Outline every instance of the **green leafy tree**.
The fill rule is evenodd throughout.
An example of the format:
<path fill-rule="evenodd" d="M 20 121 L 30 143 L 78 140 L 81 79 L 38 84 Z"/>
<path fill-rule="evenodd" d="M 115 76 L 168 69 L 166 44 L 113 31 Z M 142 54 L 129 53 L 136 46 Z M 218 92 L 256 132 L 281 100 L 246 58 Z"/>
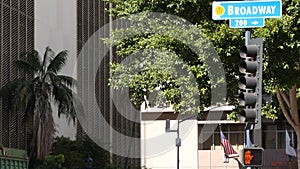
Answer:
<path fill-rule="evenodd" d="M 33 117 L 33 133 L 31 147 L 31 157 L 35 151 L 36 159 L 41 159 L 50 153 L 55 132 L 55 125 L 52 114 L 53 112 L 51 104 L 52 99 L 58 107 L 58 117 L 62 114 L 66 115 L 68 121 L 75 120 L 75 105 L 81 105 L 73 90 L 75 80 L 71 77 L 63 75 L 59 75 L 58 73 L 65 64 L 67 59 L 67 50 L 62 51 L 56 55 L 48 46 L 41 61 L 41 58 L 37 51 L 26 52 L 21 59 L 14 62 L 14 65 L 20 70 L 34 75 L 32 79 L 19 78 L 9 82 L 3 86 L 0 92 L 1 97 L 5 97 L 9 99 L 11 111 L 15 113 L 21 111 L 25 111 L 25 120 Z"/>
<path fill-rule="evenodd" d="M 43 162 L 44 160 L 43 165 L 39 166 L 38 169 L 65 169 L 67 168 L 63 167 L 63 164 L 65 160 L 64 155 L 60 154 L 58 155 L 49 155 L 45 156 Z"/>
<path fill-rule="evenodd" d="M 69 138 L 63 137 L 57 137 L 54 142 L 53 147 L 53 149 L 51 155 L 58 155 L 62 154 L 65 158 L 64 162 L 61 167 L 76 169 L 81 169 L 86 168 L 87 162 L 86 164 L 86 159 L 88 155 L 89 154 L 93 161 L 92 164 L 92 168 L 117 168 L 110 164 L 110 157 L 108 152 L 104 150 L 95 143 L 88 137 L 86 136 L 82 136 L 84 137 L 79 137 L 75 140 L 70 140 Z"/>
<path fill-rule="evenodd" d="M 277 119 L 282 112 L 286 119 L 295 130 L 297 137 L 298 169 L 300 166 L 300 125 L 298 108 L 299 96 L 299 80 L 300 32 L 300 21 L 299 17 L 300 13 L 300 0 L 283 0 L 283 13 L 282 18 L 270 19 L 266 19 L 265 27 L 252 30 L 252 37 L 262 37 L 264 40 L 264 58 L 263 77 L 264 93 L 274 95 L 276 99 L 271 103 L 266 103 L 263 108 L 263 115 L 274 120 Z M 227 90 L 227 101 L 233 104 L 237 102 L 238 67 L 240 60 L 238 51 L 240 46 L 244 44 L 244 29 L 229 29 L 227 21 L 212 21 L 211 16 L 211 1 L 176 0 L 176 1 L 169 0 L 165 1 L 140 1 L 130 0 L 125 2 L 120 0 L 107 0 L 114 4 L 115 8 L 112 9 L 112 13 L 117 16 L 122 16 L 145 11 L 153 11 L 177 15 L 204 29 L 206 34 L 213 43 L 224 65 L 226 74 Z M 142 35 L 122 42 L 118 47 L 118 54 L 125 57 L 140 46 L 144 49 L 148 45 L 152 47 L 165 46 L 168 50 L 183 46 L 179 43 L 165 43 L 166 37 Z M 237 118 L 236 112 L 229 114 L 230 118 Z M 190 66 L 198 62 L 192 58 Z M 205 86 L 199 87 L 199 91 L 206 90 Z M 206 69 L 203 69 L 197 73 L 204 73 Z M 202 100 L 206 105 L 208 100 Z M 188 53 L 181 53 L 184 57 Z M 139 86 L 136 82 L 133 86 Z M 201 77 L 205 81 L 209 80 Z M 200 82 L 198 81 L 199 84 L 205 84 Z"/>
<path fill-rule="evenodd" d="M 161 100 L 164 100 L 171 103 L 176 112 L 185 114 L 190 113 L 202 112 L 203 108 L 211 104 L 211 90 L 216 84 L 225 82 L 224 79 L 209 79 L 209 69 L 213 69 L 203 61 L 209 58 L 214 58 L 210 52 L 205 50 L 213 46 L 206 41 L 205 31 L 196 25 L 191 26 L 187 26 L 183 29 L 174 29 L 177 31 L 170 31 L 169 36 L 151 32 L 145 32 L 121 41 L 118 41 L 124 30 L 117 30 L 113 33 L 112 38 L 108 43 L 117 46 L 117 51 L 118 57 L 124 59 L 130 56 L 136 58 L 135 51 L 140 55 L 145 56 L 142 61 L 136 62 L 137 60 L 133 61 L 131 65 L 126 68 L 121 63 L 112 63 L 111 69 L 112 77 L 109 83 L 116 89 L 120 89 L 129 88 L 131 93 L 131 99 L 135 106 L 139 107 L 144 100 L 144 97 L 148 98 L 154 95 Z M 147 3 L 147 1 L 127 1 L 124 4 L 119 1 L 111 1 L 116 7 L 112 9 L 113 13 L 118 16 L 122 16 L 132 13 L 144 11 L 166 11 L 171 14 L 181 15 L 183 16 L 188 15 L 192 21 L 195 22 L 200 19 L 194 16 L 197 12 L 203 20 L 208 17 L 205 11 L 194 10 L 189 10 L 187 3 L 192 6 L 207 5 L 205 2 L 200 4 L 195 1 L 159 1 L 151 3 Z M 146 17 L 144 18 L 140 16 L 137 18 L 131 17 L 132 20 L 147 20 L 151 29 L 158 32 L 162 29 L 167 29 L 171 30 L 176 26 L 184 25 L 185 21 L 183 20 L 178 23 L 170 21 L 171 18 L 162 19 L 156 18 L 148 21 Z M 182 70 L 186 69 L 191 73 L 183 78 L 179 78 L 170 66 L 177 65 L 179 61 L 183 61 L 186 65 L 182 66 Z M 125 34 L 136 34 L 139 30 L 133 29 L 126 29 Z M 187 46 L 192 45 L 200 51 L 199 55 L 195 54 L 193 50 Z M 196 79 L 197 86 L 193 86 L 189 83 L 192 78 Z M 186 86 L 187 92 L 182 92 L 181 86 Z M 140 29 L 144 28 L 145 24 L 137 24 Z M 168 28 L 162 28 L 158 23 L 163 23 Z M 171 37 L 175 36 L 180 37 L 182 41 Z M 191 32 L 198 32 L 192 36 L 189 33 Z M 212 62 L 219 62 L 217 59 Z M 143 13 L 147 17 L 147 12 Z M 196 99 L 196 94 L 200 99 Z M 139 53 L 140 49 L 144 50 Z M 224 103 L 225 99 L 220 102 Z M 144 62 L 141 67 L 141 62 Z M 191 42 L 195 44 L 188 44 Z"/>
<path fill-rule="evenodd" d="M 300 57 L 300 0 L 292 0 L 290 1 L 283 1 L 283 16 L 279 19 L 268 19 L 264 28 L 257 29 L 253 32 L 255 36 L 264 38 L 264 75 L 263 73 L 264 87 L 265 91 L 276 96 L 280 109 L 287 121 L 295 130 L 297 137 L 298 168 L 300 168 L 300 124 L 298 108 L 299 99 L 300 69 L 299 61 Z M 265 113 L 269 116 L 276 118 L 278 117 L 278 111 L 274 110 L 276 105 L 269 103 L 272 107 L 273 111 L 269 111 L 272 113 Z"/>

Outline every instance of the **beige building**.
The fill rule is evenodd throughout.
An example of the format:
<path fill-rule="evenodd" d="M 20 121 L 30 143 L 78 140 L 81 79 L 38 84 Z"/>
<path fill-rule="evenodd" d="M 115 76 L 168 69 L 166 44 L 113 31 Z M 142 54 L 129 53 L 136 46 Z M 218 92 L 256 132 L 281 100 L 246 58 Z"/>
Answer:
<path fill-rule="evenodd" d="M 230 106 L 224 106 L 226 107 L 213 109 L 206 113 L 212 113 L 216 115 L 215 117 L 221 117 L 221 119 L 213 119 L 207 120 L 204 116 L 204 120 L 188 120 L 179 124 L 183 126 L 179 133 L 182 140 L 182 144 L 180 148 L 181 153 L 179 157 L 180 161 L 180 168 L 216 169 L 222 168 L 233 169 L 243 168 L 242 159 L 243 148 L 245 147 L 245 124 L 226 120 L 226 114 L 233 108 Z M 142 109 L 141 138 L 141 166 L 148 169 L 149 168 L 153 169 L 170 168 L 168 169 L 176 168 L 176 148 L 175 143 L 176 137 L 176 133 L 171 134 L 165 132 L 166 123 L 166 119 L 171 119 L 171 126 L 184 117 L 180 117 L 175 115 L 172 110 L 166 109 Z M 261 130 L 256 130 L 253 139 L 254 145 L 264 148 L 263 162 L 264 161 L 263 169 L 269 169 L 277 167 L 281 165 L 287 167 L 287 164 L 293 165 L 287 161 L 289 160 L 285 153 L 285 133 L 287 128 L 292 141 L 295 146 L 295 137 L 292 128 L 284 122 L 275 122 L 267 120 L 263 118 L 262 126 Z M 237 159 L 231 158 L 226 160 L 224 156 L 224 151 L 221 145 L 220 132 L 220 128 L 228 140 L 239 155 Z M 165 146 L 165 149 L 158 150 L 155 155 L 146 152 L 152 149 L 157 149 L 157 146 Z M 152 144 L 154 136 L 158 137 L 158 135 L 161 137 L 160 144 Z M 296 160 L 292 158 L 291 161 Z"/>

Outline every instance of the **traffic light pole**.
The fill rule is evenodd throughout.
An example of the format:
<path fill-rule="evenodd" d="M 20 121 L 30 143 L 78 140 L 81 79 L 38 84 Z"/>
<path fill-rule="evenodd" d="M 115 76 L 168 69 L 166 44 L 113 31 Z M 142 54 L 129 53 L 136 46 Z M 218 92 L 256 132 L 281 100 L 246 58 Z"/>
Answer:
<path fill-rule="evenodd" d="M 251 137 L 250 133 L 251 133 L 248 127 L 248 130 L 246 126 L 246 128 L 245 133 L 249 133 L 250 134 L 246 134 L 246 143 L 247 147 L 252 147 L 251 138 Z M 245 34 L 245 45 L 248 45 L 251 37 L 251 29 L 246 29 Z M 247 169 L 251 169 L 251 167 L 247 167 Z"/>
<path fill-rule="evenodd" d="M 248 45 L 251 37 L 251 29 L 246 29 L 245 36 L 245 45 Z"/>
<path fill-rule="evenodd" d="M 246 144 L 248 148 L 251 148 L 252 146 L 252 141 L 251 141 L 253 137 L 254 129 L 261 130 L 261 115 L 262 95 L 262 64 L 263 46 L 263 42 L 262 38 L 259 38 L 251 40 L 251 29 L 246 29 L 245 36 L 245 45 L 252 45 L 254 44 L 259 46 L 258 57 L 260 58 L 257 58 L 258 62 L 258 68 L 256 76 L 258 76 L 258 80 L 256 89 L 257 97 L 257 102 L 255 108 L 256 106 L 257 112 L 257 116 L 256 114 L 257 121 L 256 125 L 254 124 L 249 124 L 248 121 L 245 128 L 246 138 Z M 247 167 L 247 169 L 251 169 L 251 167 Z"/>

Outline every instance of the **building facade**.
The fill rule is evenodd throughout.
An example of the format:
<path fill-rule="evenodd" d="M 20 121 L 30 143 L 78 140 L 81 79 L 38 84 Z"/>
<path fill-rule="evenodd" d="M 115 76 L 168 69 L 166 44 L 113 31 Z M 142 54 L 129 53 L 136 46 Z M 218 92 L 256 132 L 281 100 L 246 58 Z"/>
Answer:
<path fill-rule="evenodd" d="M 13 65 L 13 61 L 18 60 L 23 52 L 30 51 L 34 50 L 34 0 L 1 0 L 0 3 L 0 68 L 0 87 L 4 86 L 8 82 L 17 78 L 22 77 L 30 78 L 33 76 L 30 74 L 26 74 L 22 72 L 17 70 Z M 9 147 L 21 149 L 27 149 L 29 141 L 29 137 L 31 132 L 29 123 L 28 125 L 22 122 L 24 115 L 21 111 L 17 114 L 11 113 L 8 108 L 8 104 L 9 104 L 7 99 L 1 99 L 0 108 L 0 141 L 5 147 Z"/>
<path fill-rule="evenodd" d="M 181 141 L 180 152 L 187 150 L 189 152 L 183 152 L 179 155 L 180 163 L 180 167 L 185 168 L 212 169 L 222 168 L 231 169 L 243 169 L 243 150 L 246 144 L 245 124 L 237 122 L 226 120 L 226 115 L 229 111 L 217 109 L 204 113 L 203 119 L 194 120 L 196 123 L 191 120 L 181 123 L 180 135 Z M 171 169 L 176 167 L 176 158 L 177 154 L 175 144 L 176 134 L 170 135 L 170 133 L 165 131 L 166 125 L 166 119 L 171 119 L 171 130 L 176 131 L 176 127 L 181 118 L 175 115 L 172 111 L 165 109 L 156 110 L 152 108 L 148 109 L 142 109 L 141 138 L 142 141 L 141 146 L 141 167 L 154 169 L 165 168 Z M 287 124 L 284 120 L 276 122 L 262 118 L 262 127 L 259 131 L 255 131 L 252 139 L 253 147 L 261 147 L 264 149 L 263 154 L 263 166 L 259 168 L 267 169 L 288 168 L 296 168 L 297 161 L 296 157 L 290 157 L 285 154 L 286 142 L 286 130 L 291 138 L 291 144 L 294 148 L 296 144 L 295 133 L 290 125 Z M 221 143 L 220 131 L 225 135 L 235 151 L 239 154 L 239 158 L 232 158 L 226 159 L 224 155 L 224 149 Z M 220 115 L 221 119 L 213 119 L 207 120 L 206 116 L 209 113 Z M 158 149 L 156 140 L 160 138 L 159 143 L 160 147 Z M 196 136 L 192 135 L 196 132 Z M 193 137 L 192 141 L 189 137 Z"/>
<path fill-rule="evenodd" d="M 109 47 L 110 50 L 105 54 L 103 50 L 105 44 L 99 42 L 103 35 L 107 37 L 115 27 L 122 27 L 122 23 L 113 23 L 114 18 L 109 15 L 110 4 L 104 2 L 99 0 L 77 0 L 76 10 L 77 8 L 77 54 L 78 58 L 77 73 L 77 77 L 79 82 L 82 87 L 78 92 L 84 98 L 88 96 L 94 89 L 95 100 L 91 99 L 84 100 L 84 104 L 86 108 L 85 116 L 87 121 L 83 127 L 80 123 L 77 127 L 77 134 L 78 136 L 86 134 L 95 139 L 100 139 L 102 142 L 109 143 L 111 154 L 111 162 L 122 168 L 138 167 L 140 164 L 140 158 L 133 158 L 135 157 L 139 157 L 140 151 L 139 141 L 133 141 L 120 136 L 121 135 L 136 138 L 140 138 L 140 125 L 137 123 L 126 118 L 118 111 L 113 102 L 113 91 L 108 85 L 110 73 L 109 68 L 111 62 L 118 60 L 113 47 Z M 135 114 L 138 112 L 131 110 L 127 110 L 126 114 Z M 93 50 L 83 50 L 83 46 L 87 46 Z M 103 124 L 108 124 L 109 128 Z M 129 151 L 124 153 L 124 151 Z"/>

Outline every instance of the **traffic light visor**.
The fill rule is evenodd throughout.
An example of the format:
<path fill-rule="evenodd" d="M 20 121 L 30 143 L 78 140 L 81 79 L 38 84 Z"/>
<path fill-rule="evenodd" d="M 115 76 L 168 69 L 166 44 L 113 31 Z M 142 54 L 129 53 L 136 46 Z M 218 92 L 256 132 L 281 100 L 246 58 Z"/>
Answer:
<path fill-rule="evenodd" d="M 255 122 L 256 118 L 257 110 L 255 109 L 244 109 L 240 111 L 239 114 L 239 121 L 242 122 Z"/>
<path fill-rule="evenodd" d="M 240 56 L 241 58 L 252 57 L 254 59 L 256 59 L 257 54 L 258 50 L 258 49 L 257 45 L 245 45 L 247 46 L 242 46 L 240 49 Z"/>
<path fill-rule="evenodd" d="M 256 77 L 242 76 L 239 79 L 239 89 L 244 90 L 245 92 L 246 88 L 255 89 L 257 85 L 257 79 Z"/>
<path fill-rule="evenodd" d="M 246 74 L 247 73 L 256 73 L 258 67 L 258 63 L 256 61 L 242 60 L 240 64 L 239 69 L 240 73 Z"/>
<path fill-rule="evenodd" d="M 255 106 L 257 97 L 257 94 L 255 93 L 241 92 L 239 95 L 239 105 L 242 106 Z"/>

